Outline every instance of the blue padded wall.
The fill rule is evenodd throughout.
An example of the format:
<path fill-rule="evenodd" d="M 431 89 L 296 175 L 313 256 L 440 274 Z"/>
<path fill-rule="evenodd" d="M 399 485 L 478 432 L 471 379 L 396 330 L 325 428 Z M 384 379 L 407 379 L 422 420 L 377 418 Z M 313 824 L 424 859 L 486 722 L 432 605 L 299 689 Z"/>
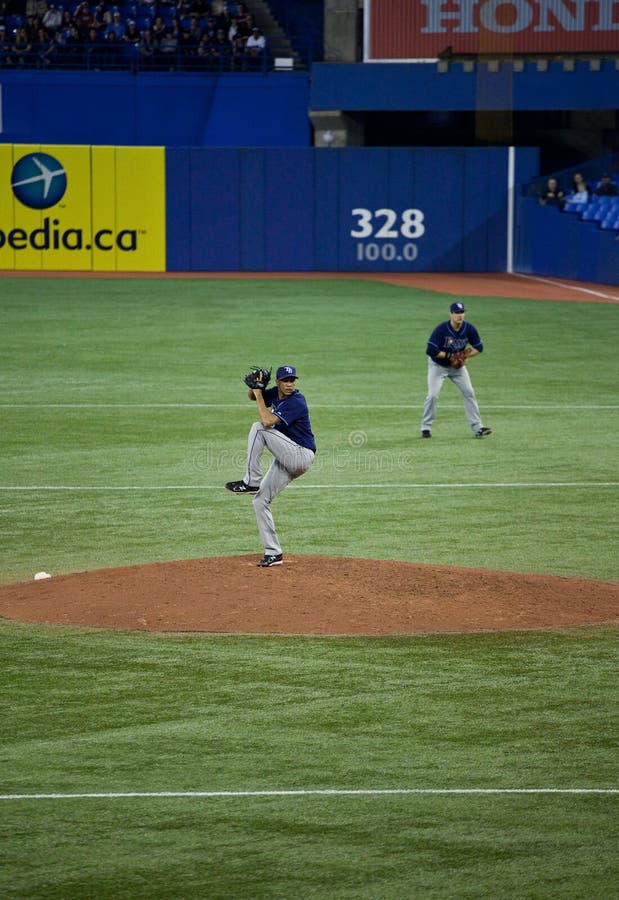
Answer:
<path fill-rule="evenodd" d="M 249 149 L 192 149 L 169 149 L 166 155 L 168 271 L 505 271 L 507 255 L 507 174 L 508 152 L 505 148 L 441 148 Z M 516 172 L 521 181 L 537 173 L 538 150 L 526 149 L 516 151 Z"/>

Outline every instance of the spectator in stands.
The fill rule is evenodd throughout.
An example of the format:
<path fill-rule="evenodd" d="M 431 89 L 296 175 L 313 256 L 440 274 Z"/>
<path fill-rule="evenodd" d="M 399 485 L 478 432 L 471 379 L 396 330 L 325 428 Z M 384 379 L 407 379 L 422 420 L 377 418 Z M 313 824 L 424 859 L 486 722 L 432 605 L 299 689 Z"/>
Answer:
<path fill-rule="evenodd" d="M 6 38 L 6 29 L 4 24 L 0 24 L 0 65 L 4 62 L 7 52 L 8 48 L 8 44 Z"/>
<path fill-rule="evenodd" d="M 215 39 L 212 43 L 212 55 L 219 69 L 226 68 L 229 66 L 232 48 L 231 44 L 227 37 L 226 32 L 222 29 L 218 29 L 216 34 Z"/>
<path fill-rule="evenodd" d="M 107 8 L 105 2 L 99 2 L 95 8 L 93 15 L 93 21 L 92 25 L 99 31 L 103 33 L 112 20 L 112 13 Z"/>
<path fill-rule="evenodd" d="M 547 180 L 547 184 L 545 189 L 539 197 L 539 202 L 541 205 L 562 206 L 565 200 L 565 193 L 559 188 L 557 178 L 551 177 Z"/>
<path fill-rule="evenodd" d="M 589 191 L 585 181 L 577 182 L 576 190 L 570 193 L 567 198 L 567 202 L 573 206 L 577 204 L 583 207 L 587 205 L 589 201 Z"/>
<path fill-rule="evenodd" d="M 146 68 L 151 66 L 156 52 L 157 47 L 154 38 L 152 29 L 146 28 L 142 33 L 140 41 L 138 46 L 140 59 L 140 65 Z"/>
<path fill-rule="evenodd" d="M 33 44 L 39 54 L 40 64 L 45 67 L 58 63 L 64 43 L 64 37 L 63 32 L 59 30 L 51 35 L 45 28 L 41 27 Z"/>
<path fill-rule="evenodd" d="M 201 37 L 197 49 L 196 54 L 199 60 L 198 65 L 202 68 L 208 68 L 209 61 L 213 60 L 213 45 L 208 33 L 204 32 Z"/>
<path fill-rule="evenodd" d="M 195 53 L 202 37 L 202 30 L 200 26 L 198 18 L 192 18 L 190 26 L 183 38 L 183 42 L 186 48 L 192 47 L 192 53 Z"/>
<path fill-rule="evenodd" d="M 246 60 L 245 47 L 246 40 L 241 34 L 235 34 L 231 42 L 231 69 L 236 70 L 241 70 L 245 65 Z"/>
<path fill-rule="evenodd" d="M 81 2 L 75 11 L 74 20 L 77 28 L 81 35 L 84 36 L 88 33 L 89 29 L 95 25 L 95 14 L 91 9 L 88 2 Z"/>
<path fill-rule="evenodd" d="M 69 9 L 65 9 L 62 14 L 62 18 L 60 28 L 65 39 L 65 40 L 69 37 L 71 30 L 75 23 L 73 18 Z"/>
<path fill-rule="evenodd" d="M 585 181 L 583 175 L 579 172 L 574 172 L 572 180 L 573 186 L 572 193 L 575 193 L 578 189 L 579 184 L 583 184 L 586 191 L 589 192 L 589 186 Z"/>
<path fill-rule="evenodd" d="M 208 35 L 210 41 L 213 43 L 216 37 L 217 29 L 215 19 L 211 16 L 207 16 L 202 25 L 202 33 Z"/>
<path fill-rule="evenodd" d="M 152 25 L 152 33 L 154 42 L 157 46 L 164 35 L 166 26 L 164 20 L 161 15 L 156 16 Z"/>
<path fill-rule="evenodd" d="M 266 39 L 257 26 L 253 26 L 252 31 L 246 42 L 245 46 L 246 56 L 249 68 L 259 68 L 266 49 Z"/>
<path fill-rule="evenodd" d="M 252 14 L 248 13 L 241 19 L 237 17 L 238 31 L 245 37 L 246 41 L 252 33 L 255 24 L 254 19 Z"/>
<path fill-rule="evenodd" d="M 45 13 L 47 9 L 47 4 L 46 0 L 26 0 L 25 13 L 27 17 L 34 16 L 42 17 Z"/>
<path fill-rule="evenodd" d="M 74 24 L 71 28 L 68 36 L 65 42 L 67 46 L 73 52 L 78 46 L 83 44 L 83 38 L 76 24 Z"/>
<path fill-rule="evenodd" d="M 41 16 L 36 14 L 27 17 L 25 28 L 29 40 L 36 42 L 38 39 L 39 30 L 43 27 Z"/>
<path fill-rule="evenodd" d="M 37 44 L 40 51 L 42 51 L 47 48 L 50 43 L 50 34 L 44 27 L 40 26 L 35 34 L 32 39 L 33 44 Z M 29 41 L 31 38 L 29 34 Z"/>
<path fill-rule="evenodd" d="M 21 26 L 16 29 L 15 35 L 11 43 L 6 57 L 10 64 L 16 66 L 25 66 L 31 61 L 30 57 L 32 50 L 32 44 L 28 38 L 25 27 Z"/>
<path fill-rule="evenodd" d="M 619 192 L 616 185 L 612 182 L 610 174 L 604 173 L 594 192 L 595 196 L 618 196 Z"/>
<path fill-rule="evenodd" d="M 87 55 L 91 57 L 99 50 L 101 43 L 100 33 L 97 28 L 93 26 L 89 30 L 84 40 L 84 46 Z"/>
<path fill-rule="evenodd" d="M 129 20 L 127 23 L 127 27 L 125 33 L 122 38 L 123 42 L 137 46 L 139 44 L 141 37 L 140 32 L 134 20 Z"/>
<path fill-rule="evenodd" d="M 159 42 L 158 48 L 160 53 L 167 57 L 173 57 L 176 53 L 178 46 L 178 39 L 174 33 L 172 26 L 167 26 L 162 37 Z"/>
<path fill-rule="evenodd" d="M 120 12 L 116 11 L 113 14 L 111 23 L 106 28 L 105 32 L 106 40 L 112 32 L 116 41 L 121 41 L 126 31 L 126 26 L 121 17 Z"/>
<path fill-rule="evenodd" d="M 60 9 L 51 3 L 42 18 L 42 25 L 50 32 L 60 28 L 62 21 L 62 13 Z"/>
<path fill-rule="evenodd" d="M 106 29 L 99 56 L 103 65 L 107 68 L 117 68 L 122 60 L 121 40 L 117 39 L 115 31 Z"/>

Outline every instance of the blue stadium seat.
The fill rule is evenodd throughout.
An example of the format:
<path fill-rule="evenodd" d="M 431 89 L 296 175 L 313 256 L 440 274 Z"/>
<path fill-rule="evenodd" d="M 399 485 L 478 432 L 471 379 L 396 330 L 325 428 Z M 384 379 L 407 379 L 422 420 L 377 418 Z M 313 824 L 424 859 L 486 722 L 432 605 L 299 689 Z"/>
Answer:
<path fill-rule="evenodd" d="M 604 230 L 619 230 L 619 218 L 617 218 L 613 215 L 614 216 L 609 216 L 600 222 L 600 228 Z"/>

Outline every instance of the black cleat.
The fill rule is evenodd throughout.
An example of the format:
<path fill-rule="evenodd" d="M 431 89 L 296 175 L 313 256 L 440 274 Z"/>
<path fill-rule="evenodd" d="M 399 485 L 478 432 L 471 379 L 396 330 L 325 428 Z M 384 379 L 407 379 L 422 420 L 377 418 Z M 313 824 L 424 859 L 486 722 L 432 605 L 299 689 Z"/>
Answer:
<path fill-rule="evenodd" d="M 269 567 L 283 564 L 283 554 L 273 555 L 265 554 L 265 556 L 256 564 L 260 567 Z"/>
<path fill-rule="evenodd" d="M 259 486 L 252 486 L 247 484 L 243 479 L 239 481 L 232 481 L 225 484 L 226 489 L 236 494 L 255 493 L 259 492 Z"/>
<path fill-rule="evenodd" d="M 491 434 L 492 434 L 492 430 L 490 428 L 486 427 L 482 427 L 475 433 L 475 437 L 480 438 L 482 438 Z"/>
<path fill-rule="evenodd" d="M 421 432 L 421 437 L 427 439 L 432 438 L 431 431 L 426 429 Z"/>

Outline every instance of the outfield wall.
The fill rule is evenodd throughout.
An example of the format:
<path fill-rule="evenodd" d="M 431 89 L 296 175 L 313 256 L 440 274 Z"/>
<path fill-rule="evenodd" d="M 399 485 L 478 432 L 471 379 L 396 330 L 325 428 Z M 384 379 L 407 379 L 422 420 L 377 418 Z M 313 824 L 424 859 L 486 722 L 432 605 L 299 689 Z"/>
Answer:
<path fill-rule="evenodd" d="M 521 197 L 519 187 L 538 173 L 538 151 L 519 148 L 512 156 L 506 148 L 447 148 L 241 149 L 27 145 L 0 145 L 0 270 L 153 271 L 310 271 L 495 272 L 514 271 L 619 285 L 619 243 L 616 232 L 602 232 L 596 223 L 580 223 L 578 216 L 539 206 L 535 198 Z M 510 198 L 514 199 L 514 243 L 509 245 Z"/>
<path fill-rule="evenodd" d="M 0 145 L 0 191 L 11 200 L 0 207 L 0 268 L 141 271 L 505 271 L 508 263 L 508 149 L 444 148 L 245 149 L 104 147 Z M 538 172 L 537 149 L 516 150 L 514 173 L 517 184 L 528 180 Z"/>
<path fill-rule="evenodd" d="M 612 285 L 619 285 L 619 232 L 601 230 L 597 222 L 582 222 L 577 214 L 561 212 L 557 207 L 542 207 L 535 198 L 522 197 L 517 204 L 516 252 L 514 263 L 515 271 L 525 274 L 532 274 Z"/>

